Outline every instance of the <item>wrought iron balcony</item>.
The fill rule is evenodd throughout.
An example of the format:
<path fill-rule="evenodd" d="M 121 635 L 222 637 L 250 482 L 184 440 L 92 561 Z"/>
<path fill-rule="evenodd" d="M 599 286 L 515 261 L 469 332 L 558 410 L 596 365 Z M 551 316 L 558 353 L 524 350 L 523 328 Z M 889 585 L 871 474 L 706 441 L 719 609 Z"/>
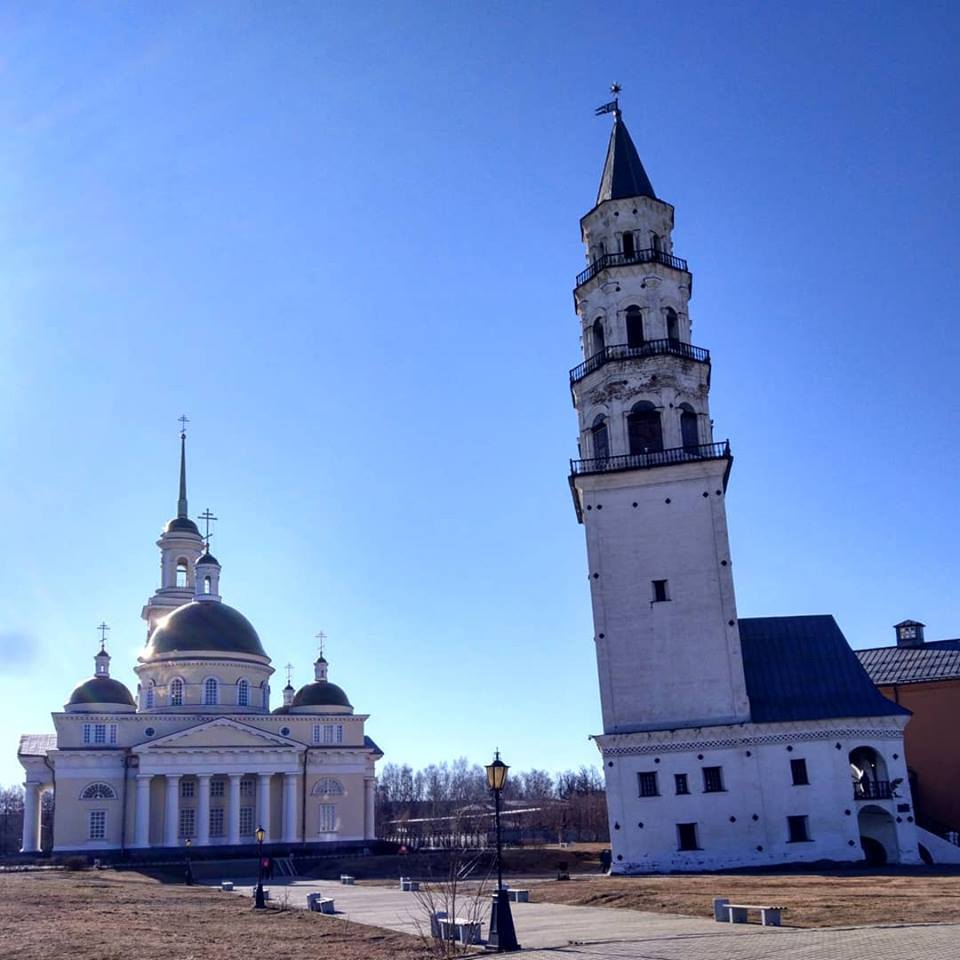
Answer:
<path fill-rule="evenodd" d="M 611 267 L 650 263 L 659 263 L 688 273 L 687 261 L 657 249 L 649 248 L 627 253 L 618 253 L 606 254 L 595 260 L 583 271 L 576 277 L 576 288 L 594 278 L 599 273 Z"/>
<path fill-rule="evenodd" d="M 638 346 L 619 344 L 607 346 L 570 371 L 570 381 L 572 385 L 610 361 L 640 358 L 661 355 L 672 355 L 703 363 L 710 363 L 710 355 L 707 349 L 691 345 L 676 339 L 659 339 L 644 342 Z"/>
<path fill-rule="evenodd" d="M 715 443 L 687 446 L 643 453 L 576 460 L 570 460 L 571 476 L 649 468 L 667 465 L 728 458 L 732 459 L 729 441 Z"/>
<path fill-rule="evenodd" d="M 855 781 L 853 785 L 853 794 L 855 800 L 886 800 L 893 798 L 893 793 L 891 783 L 887 781 L 880 781 L 864 779 L 859 781 Z"/>

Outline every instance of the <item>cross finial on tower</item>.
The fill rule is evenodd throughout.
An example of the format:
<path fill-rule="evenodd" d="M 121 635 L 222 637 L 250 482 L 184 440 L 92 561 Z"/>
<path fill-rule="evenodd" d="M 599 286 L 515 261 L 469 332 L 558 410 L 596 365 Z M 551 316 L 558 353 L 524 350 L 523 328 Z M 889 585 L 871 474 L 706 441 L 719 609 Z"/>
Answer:
<path fill-rule="evenodd" d="M 294 668 L 292 663 L 288 663 L 285 668 L 287 676 L 287 686 L 290 687 L 292 686 L 292 673 Z"/>
<path fill-rule="evenodd" d="M 97 629 L 101 632 L 101 638 L 100 642 L 101 646 L 101 652 L 104 652 L 105 648 L 105 640 L 106 634 L 110 629 L 109 625 L 104 622 L 101 622 Z"/>
<path fill-rule="evenodd" d="M 324 648 L 325 640 L 328 639 L 326 634 L 322 630 L 314 636 L 318 641 L 319 656 L 320 660 L 324 658 Z"/>
<path fill-rule="evenodd" d="M 203 513 L 199 514 L 198 519 L 205 521 L 205 530 L 204 537 L 206 549 L 209 549 L 209 540 L 212 535 L 210 532 L 210 527 L 211 521 L 215 521 L 218 519 L 211 511 L 208 506 Z"/>
<path fill-rule="evenodd" d="M 185 438 L 186 423 L 190 422 L 186 415 L 182 415 L 178 420 L 181 425 L 181 439 Z"/>

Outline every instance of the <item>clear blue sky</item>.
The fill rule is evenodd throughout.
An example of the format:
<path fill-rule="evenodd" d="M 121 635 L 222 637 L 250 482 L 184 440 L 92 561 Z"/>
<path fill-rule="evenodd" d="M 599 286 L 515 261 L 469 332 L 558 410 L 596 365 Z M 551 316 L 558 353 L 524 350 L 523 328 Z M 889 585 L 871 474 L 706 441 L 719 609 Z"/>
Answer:
<path fill-rule="evenodd" d="M 926 621 L 929 639 L 958 635 L 958 224 L 960 7 L 946 3 L 163 3 L 23 3 L 0 10 L 0 473 L 5 543 L 0 564 L 0 784 L 19 780 L 16 734 L 51 730 L 49 714 L 91 670 L 99 620 L 110 622 L 114 673 L 127 683 L 145 632 L 138 614 L 159 576 L 155 538 L 176 507 L 177 416 L 188 413 L 190 509 L 214 508 L 224 598 L 251 618 L 278 668 L 292 660 L 299 684 L 308 681 L 317 630 L 330 634 L 331 679 L 343 685 L 391 760 L 419 765 L 462 754 L 483 762 L 498 744 L 511 765 L 554 769 L 594 762 L 599 713 L 583 537 L 565 479 L 577 436 L 566 371 L 580 360 L 570 288 L 583 263 L 577 221 L 594 200 L 611 119 L 592 117 L 613 79 L 622 82 L 625 117 L 658 194 L 676 206 L 675 248 L 694 271 L 694 342 L 714 351 L 712 414 L 736 452 L 728 505 L 740 615 L 833 613 L 855 647 L 889 643 L 902 617 Z"/>

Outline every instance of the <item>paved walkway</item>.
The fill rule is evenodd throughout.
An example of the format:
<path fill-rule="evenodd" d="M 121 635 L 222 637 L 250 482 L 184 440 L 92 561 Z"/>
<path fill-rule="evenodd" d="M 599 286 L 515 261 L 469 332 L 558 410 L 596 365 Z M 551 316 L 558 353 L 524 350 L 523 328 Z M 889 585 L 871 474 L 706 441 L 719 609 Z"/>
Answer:
<path fill-rule="evenodd" d="M 755 960 L 954 960 L 960 953 L 960 924 L 945 924 L 827 929 L 764 928 L 754 925 L 727 925 L 704 919 L 615 908 L 569 906 L 545 903 L 511 903 L 518 938 L 524 947 L 523 955 L 534 960 Z M 320 892 L 335 899 L 338 916 L 357 922 L 417 935 L 428 919 L 416 895 L 388 887 L 344 886 L 334 881 L 295 881 L 269 884 L 274 901 L 287 896 L 291 906 L 305 907 L 307 893 Z M 241 892 L 249 897 L 252 888 L 244 887 Z M 484 933 L 488 910 L 484 910 Z"/>

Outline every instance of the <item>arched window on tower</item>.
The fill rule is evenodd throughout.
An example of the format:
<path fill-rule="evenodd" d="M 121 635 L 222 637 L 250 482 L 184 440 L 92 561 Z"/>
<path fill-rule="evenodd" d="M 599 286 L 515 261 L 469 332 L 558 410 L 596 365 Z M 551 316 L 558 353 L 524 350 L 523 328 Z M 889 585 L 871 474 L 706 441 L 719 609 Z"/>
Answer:
<path fill-rule="evenodd" d="M 604 328 L 602 320 L 598 317 L 595 321 L 592 328 L 593 355 L 598 354 L 604 350 L 605 344 Z"/>
<path fill-rule="evenodd" d="M 146 684 L 145 691 L 145 709 L 150 710 L 154 709 L 156 701 L 156 686 L 155 681 L 151 680 Z"/>
<path fill-rule="evenodd" d="M 261 705 L 264 710 L 269 709 L 269 688 L 265 680 L 260 684 L 261 694 Z"/>
<path fill-rule="evenodd" d="M 593 457 L 597 459 L 605 459 L 609 457 L 609 444 L 607 424 L 606 418 L 602 415 L 598 415 L 595 419 L 591 428 L 592 440 Z"/>
<path fill-rule="evenodd" d="M 182 706 L 184 697 L 184 684 L 183 680 L 179 678 L 175 678 L 171 683 L 170 688 L 170 702 L 171 706 Z"/>
<path fill-rule="evenodd" d="M 204 682 L 204 705 L 217 705 L 218 701 L 218 684 L 216 678 L 207 678 Z"/>
<path fill-rule="evenodd" d="M 662 250 L 661 244 L 661 240 L 660 236 L 656 233 L 651 233 L 651 245 L 653 250 L 658 252 Z"/>
<path fill-rule="evenodd" d="M 627 342 L 629 347 L 636 348 L 642 347 L 644 340 L 643 317 L 639 307 L 635 305 L 631 305 L 626 308 Z"/>
<path fill-rule="evenodd" d="M 237 686 L 237 704 L 240 706 L 249 706 L 249 685 L 247 679 L 239 679 Z"/>
<path fill-rule="evenodd" d="M 176 573 L 176 586 L 180 588 L 184 588 L 188 586 L 188 560 L 181 558 L 177 560 Z"/>
<path fill-rule="evenodd" d="M 625 231 L 622 236 L 622 244 L 624 256 L 632 258 L 634 256 L 635 250 L 634 233 L 627 231 Z"/>
<path fill-rule="evenodd" d="M 665 312 L 666 316 L 667 336 L 670 341 L 679 341 L 679 328 L 678 315 L 673 309 L 668 307 Z"/>
<path fill-rule="evenodd" d="M 631 455 L 647 454 L 663 451 L 663 445 L 661 420 L 660 413 L 650 401 L 641 401 L 633 406 L 627 418 L 628 427 L 629 450 Z"/>
<path fill-rule="evenodd" d="M 204 577 L 203 584 L 203 593 L 207 595 L 211 594 L 212 586 L 212 580 L 209 575 Z"/>
<path fill-rule="evenodd" d="M 696 450 L 700 445 L 698 419 L 697 415 L 691 406 L 687 402 L 680 405 L 680 421 L 682 446 L 686 450 Z"/>

